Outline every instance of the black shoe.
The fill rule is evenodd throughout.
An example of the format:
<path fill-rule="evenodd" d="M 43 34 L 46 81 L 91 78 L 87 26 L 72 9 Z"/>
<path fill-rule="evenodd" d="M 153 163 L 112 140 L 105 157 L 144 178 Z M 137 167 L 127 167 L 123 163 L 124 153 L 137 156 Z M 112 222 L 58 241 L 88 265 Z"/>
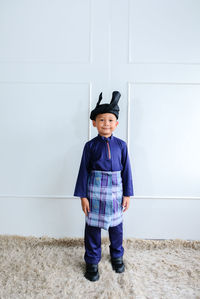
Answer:
<path fill-rule="evenodd" d="M 98 264 L 87 264 L 86 262 L 86 271 L 84 277 L 85 275 L 85 278 L 91 281 L 93 281 L 93 282 L 98 280 L 99 279 Z"/>
<path fill-rule="evenodd" d="M 115 270 L 116 273 L 121 273 L 125 271 L 125 267 L 123 262 L 123 258 L 121 257 L 117 258 L 111 258 L 111 262 L 113 270 Z"/>

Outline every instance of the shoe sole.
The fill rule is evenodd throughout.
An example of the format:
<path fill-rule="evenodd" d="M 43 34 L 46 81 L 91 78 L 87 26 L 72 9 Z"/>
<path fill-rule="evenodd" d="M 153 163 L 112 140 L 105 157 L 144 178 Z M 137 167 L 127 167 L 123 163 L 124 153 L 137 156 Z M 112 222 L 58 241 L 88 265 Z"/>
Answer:
<path fill-rule="evenodd" d="M 98 280 L 99 280 L 99 274 L 97 274 L 97 275 L 92 277 L 88 276 L 85 274 L 84 277 L 88 280 L 92 282 L 94 282 Z"/>
<path fill-rule="evenodd" d="M 121 273 L 125 272 L 125 268 L 121 269 L 114 269 L 116 273 Z"/>
<path fill-rule="evenodd" d="M 117 269 L 117 268 L 114 267 L 116 266 L 112 266 L 112 269 L 117 273 L 123 273 L 125 270 L 125 266 L 123 265 L 122 267 Z"/>

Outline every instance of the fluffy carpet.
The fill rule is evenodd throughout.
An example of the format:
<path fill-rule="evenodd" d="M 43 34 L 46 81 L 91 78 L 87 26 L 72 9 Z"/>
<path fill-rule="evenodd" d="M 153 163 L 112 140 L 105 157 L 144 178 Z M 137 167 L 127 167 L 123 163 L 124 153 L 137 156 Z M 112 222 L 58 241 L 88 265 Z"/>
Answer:
<path fill-rule="evenodd" d="M 84 263 L 83 259 L 84 249 L 82 239 L 62 239 L 8 236 L 0 236 L 0 298 L 4 299 L 9 298 L 17 299 L 24 298 L 90 298 L 104 298 L 108 299 L 127 298 L 135 298 L 139 299 L 146 298 L 168 298 L 172 299 L 179 298 L 200 298 L 200 241 L 167 240 L 163 241 L 131 239 L 124 240 L 125 253 L 124 258 L 126 270 L 123 274 L 118 274 L 112 271 L 109 256 L 109 243 L 107 239 L 103 239 L 102 246 L 102 259 L 99 265 L 100 279 L 96 282 L 91 282 L 86 280 L 83 275 L 84 271 Z"/>

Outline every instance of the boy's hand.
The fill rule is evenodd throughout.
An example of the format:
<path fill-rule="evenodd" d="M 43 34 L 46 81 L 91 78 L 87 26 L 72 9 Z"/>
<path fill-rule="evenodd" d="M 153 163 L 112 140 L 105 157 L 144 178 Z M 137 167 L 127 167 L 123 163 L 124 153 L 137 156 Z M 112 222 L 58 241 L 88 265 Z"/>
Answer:
<path fill-rule="evenodd" d="M 123 212 L 125 212 L 129 207 L 130 199 L 131 198 L 127 196 L 123 196 L 123 201 L 122 205 L 123 207 Z"/>
<path fill-rule="evenodd" d="M 87 198 L 81 198 L 81 201 L 82 209 L 86 216 L 88 215 L 88 212 L 90 212 L 89 202 Z"/>

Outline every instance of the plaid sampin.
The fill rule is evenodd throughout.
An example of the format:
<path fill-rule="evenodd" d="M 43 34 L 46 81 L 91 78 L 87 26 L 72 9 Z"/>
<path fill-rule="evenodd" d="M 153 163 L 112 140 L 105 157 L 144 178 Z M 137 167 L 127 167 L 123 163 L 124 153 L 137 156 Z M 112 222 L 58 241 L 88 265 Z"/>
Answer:
<path fill-rule="evenodd" d="M 122 202 L 123 195 L 122 188 L 122 180 L 120 171 L 110 172 L 112 171 L 99 171 L 93 170 L 95 171 L 91 171 L 88 181 L 88 198 L 90 205 L 90 211 L 86 217 L 86 221 L 88 225 L 103 228 L 107 230 L 111 225 L 111 227 L 116 226 L 122 222 L 122 217 L 123 213 Z"/>

